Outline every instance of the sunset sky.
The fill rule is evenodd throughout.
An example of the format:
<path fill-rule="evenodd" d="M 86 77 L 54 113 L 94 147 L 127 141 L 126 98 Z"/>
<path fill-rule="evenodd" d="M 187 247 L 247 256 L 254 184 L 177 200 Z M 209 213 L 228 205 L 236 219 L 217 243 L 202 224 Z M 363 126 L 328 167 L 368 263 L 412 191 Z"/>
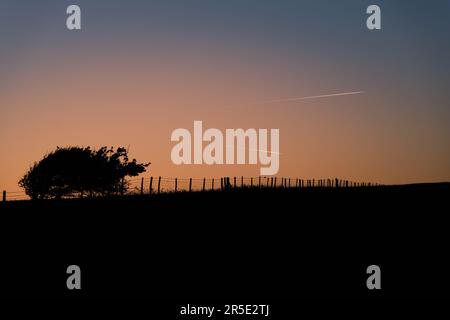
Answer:
<path fill-rule="evenodd" d="M 312 178 L 340 177 L 344 179 L 390 183 L 450 181 L 450 1 L 375 1 L 201 0 L 120 1 L 108 0 L 48 1 L 0 0 L 0 143 L 1 147 L 0 190 L 21 190 L 16 183 L 32 163 L 57 146 L 130 146 L 130 156 L 151 164 L 145 176 L 187 177 L 258 176 L 260 165 L 174 165 L 170 159 L 172 130 L 179 128 L 193 129 L 193 120 L 202 120 L 205 128 L 280 128 L 280 169 L 278 176 Z M 366 7 L 377 3 L 382 9 L 382 31 L 369 31 L 366 27 Z M 66 7 L 77 3 L 82 9 L 82 31 L 66 30 Z M 294 98 L 352 92 L 364 93 L 299 100 Z"/>

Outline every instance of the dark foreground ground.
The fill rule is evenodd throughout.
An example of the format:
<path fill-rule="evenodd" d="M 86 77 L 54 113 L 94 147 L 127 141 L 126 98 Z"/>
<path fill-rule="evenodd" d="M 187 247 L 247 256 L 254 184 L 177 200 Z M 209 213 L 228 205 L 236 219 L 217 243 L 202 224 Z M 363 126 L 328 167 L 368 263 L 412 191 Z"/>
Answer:
<path fill-rule="evenodd" d="M 237 301 L 262 303 L 282 299 L 321 298 L 395 298 L 450 297 L 449 224 L 450 184 L 421 185 L 343 189 L 239 190 L 223 192 L 165 194 L 149 196 L 133 196 L 111 199 L 28 202 L 8 202 L 0 204 L 1 248 L 1 294 L 10 297 L 103 298 L 137 297 L 178 301 L 183 303 Z M 82 272 L 82 291 L 69 291 L 66 286 L 66 267 L 72 264 L 80 265 Z M 371 291 L 366 288 L 366 268 L 373 263 L 381 267 L 381 291 Z"/>

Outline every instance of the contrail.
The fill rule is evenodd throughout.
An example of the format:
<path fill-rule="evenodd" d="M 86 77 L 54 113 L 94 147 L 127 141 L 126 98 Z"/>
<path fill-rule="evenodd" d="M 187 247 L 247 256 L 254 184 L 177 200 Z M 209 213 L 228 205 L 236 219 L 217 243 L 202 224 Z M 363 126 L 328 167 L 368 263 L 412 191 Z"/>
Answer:
<path fill-rule="evenodd" d="M 291 98 L 274 100 L 261 101 L 260 103 L 266 104 L 280 102 L 300 101 L 301 100 L 315 99 L 322 98 L 339 96 L 352 95 L 361 94 L 365 92 L 363 91 L 356 91 L 352 92 L 348 92 L 331 94 L 325 94 L 321 95 L 309 96 L 295 98 Z"/>
<path fill-rule="evenodd" d="M 282 153 L 278 152 L 270 151 L 261 149 L 245 148 L 240 147 L 236 147 L 236 149 L 245 150 L 261 152 L 264 152 L 270 154 L 275 154 L 282 155 Z M 234 150 L 234 147 L 230 146 L 226 146 L 226 148 L 233 148 Z"/>

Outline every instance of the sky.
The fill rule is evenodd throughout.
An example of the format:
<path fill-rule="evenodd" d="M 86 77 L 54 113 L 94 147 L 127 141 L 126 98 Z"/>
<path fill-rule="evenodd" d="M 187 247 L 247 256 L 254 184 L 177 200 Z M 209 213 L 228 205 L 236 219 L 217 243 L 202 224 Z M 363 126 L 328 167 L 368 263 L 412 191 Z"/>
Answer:
<path fill-rule="evenodd" d="M 202 120 L 205 128 L 278 128 L 280 132 L 280 164 L 278 176 L 322 179 L 334 177 L 356 181 L 369 181 L 389 184 L 400 183 L 450 181 L 450 1 L 401 0 L 393 1 L 345 0 L 341 1 L 237 0 L 218 1 L 202 0 L 121 1 L 107 0 L 48 1 L 0 0 L 0 144 L 1 148 L 0 189 L 20 191 L 17 182 L 30 166 L 58 146 L 128 146 L 131 156 L 140 161 L 152 163 L 145 176 L 184 177 L 257 176 L 261 165 L 174 165 L 170 156 L 174 143 L 170 141 L 171 132 L 179 127 L 193 130 L 193 120 Z M 81 7 L 82 30 L 70 31 L 66 29 L 66 9 L 72 3 Z M 381 7 L 381 30 L 369 31 L 366 26 L 366 7 L 375 3 Z M 353 95 L 339 95 L 347 92 L 361 92 Z"/>

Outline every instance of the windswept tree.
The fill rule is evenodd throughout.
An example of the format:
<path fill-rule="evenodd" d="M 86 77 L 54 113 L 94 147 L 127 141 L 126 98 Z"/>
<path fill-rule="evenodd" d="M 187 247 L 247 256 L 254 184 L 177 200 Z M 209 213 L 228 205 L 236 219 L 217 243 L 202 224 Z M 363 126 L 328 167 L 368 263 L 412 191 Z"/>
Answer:
<path fill-rule="evenodd" d="M 119 147 L 115 152 L 113 148 L 103 147 L 97 150 L 93 150 L 89 147 L 76 147 L 60 147 L 46 155 L 39 162 L 35 162 L 19 182 L 19 186 L 25 189 L 25 193 L 33 199 L 63 198 L 87 195 L 111 195 L 124 193 L 129 188 L 125 177 L 137 176 L 141 173 L 145 172 L 147 166 L 151 163 L 139 163 L 134 159 L 130 161 L 128 157 L 128 153 L 125 148 Z"/>

